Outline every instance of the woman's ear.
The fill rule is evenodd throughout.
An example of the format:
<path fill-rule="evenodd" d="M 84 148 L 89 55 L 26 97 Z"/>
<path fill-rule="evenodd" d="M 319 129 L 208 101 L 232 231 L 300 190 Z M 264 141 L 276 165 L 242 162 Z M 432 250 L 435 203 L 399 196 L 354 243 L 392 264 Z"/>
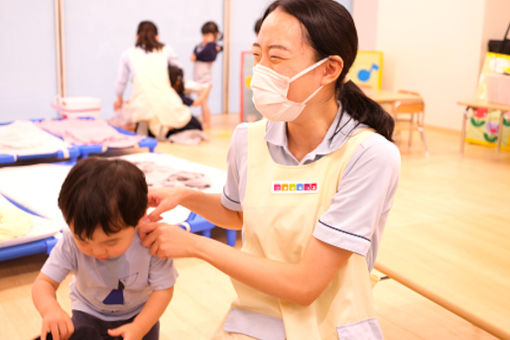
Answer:
<path fill-rule="evenodd" d="M 323 76 L 321 83 L 322 87 L 336 81 L 342 72 L 344 64 L 343 59 L 337 55 L 329 56 L 327 61 L 324 63 L 325 65 Z"/>

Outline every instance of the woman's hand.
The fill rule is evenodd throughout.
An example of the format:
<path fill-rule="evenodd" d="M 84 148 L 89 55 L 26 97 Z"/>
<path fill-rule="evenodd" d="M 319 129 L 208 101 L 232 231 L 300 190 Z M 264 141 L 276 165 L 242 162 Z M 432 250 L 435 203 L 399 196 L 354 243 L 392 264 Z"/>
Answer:
<path fill-rule="evenodd" d="M 138 225 L 140 237 L 144 246 L 149 248 L 152 255 L 162 258 L 171 258 L 190 257 L 195 256 L 196 245 L 196 241 L 200 236 L 195 235 L 177 226 L 161 223 L 147 222 Z"/>
<path fill-rule="evenodd" d="M 119 99 L 119 98 L 114 102 L 113 106 L 115 111 L 120 110 L 122 107 L 123 103 L 122 99 Z"/>
<path fill-rule="evenodd" d="M 115 111 L 116 111 L 120 109 L 121 109 L 122 105 L 122 103 L 123 102 L 115 101 L 113 106 Z"/>
<path fill-rule="evenodd" d="M 181 188 L 156 188 L 152 189 L 149 189 L 148 198 L 148 203 L 149 207 L 155 207 L 155 209 L 147 216 L 150 221 L 155 222 L 161 220 L 161 214 L 174 208 L 179 205 L 181 200 L 185 193 L 185 189 Z"/>

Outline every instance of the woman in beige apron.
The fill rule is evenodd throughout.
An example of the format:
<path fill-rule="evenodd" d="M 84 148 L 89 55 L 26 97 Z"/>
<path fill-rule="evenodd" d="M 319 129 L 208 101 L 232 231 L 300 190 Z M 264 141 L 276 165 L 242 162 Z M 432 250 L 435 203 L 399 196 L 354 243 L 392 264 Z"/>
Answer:
<path fill-rule="evenodd" d="M 206 194 L 185 189 L 153 190 L 149 195 L 150 203 L 157 207 L 148 217 L 154 221 L 163 212 L 180 204 L 194 211 L 219 226 L 232 229 L 243 229 L 243 245 L 240 251 L 216 241 L 185 232 L 180 228 L 159 223 L 147 223 L 139 226 L 144 245 L 151 247 L 151 252 L 162 257 L 200 257 L 231 276 L 237 297 L 213 339 L 313 340 L 318 339 L 379 339 L 383 336 L 373 312 L 369 273 L 373 266 L 379 243 L 398 180 L 400 164 L 399 151 L 391 141 L 394 121 L 381 107 L 369 99 L 345 77 L 356 56 L 357 36 L 352 18 L 343 6 L 332 0 L 277 0 L 266 10 L 257 40 L 253 46 L 255 61 L 251 86 L 255 106 L 266 119 L 253 123 L 244 123 L 236 128 L 228 155 L 228 175 L 222 196 Z"/>
<path fill-rule="evenodd" d="M 166 46 L 159 42 L 157 27 L 151 21 L 143 21 L 138 25 L 136 45 L 124 52 L 121 58 L 116 89 L 117 99 L 114 104 L 114 108 L 117 112 L 121 110 L 123 114 L 129 116 L 127 120 L 136 123 L 142 122 L 148 125 L 151 132 L 157 136 L 164 136 L 171 129 L 182 128 L 191 121 L 191 113 L 188 107 L 183 104 L 180 98 L 170 84 L 167 68 L 170 63 L 179 66 L 176 55 L 170 46 Z M 130 75 L 132 75 L 132 93 L 129 101 L 123 103 L 123 95 Z"/>

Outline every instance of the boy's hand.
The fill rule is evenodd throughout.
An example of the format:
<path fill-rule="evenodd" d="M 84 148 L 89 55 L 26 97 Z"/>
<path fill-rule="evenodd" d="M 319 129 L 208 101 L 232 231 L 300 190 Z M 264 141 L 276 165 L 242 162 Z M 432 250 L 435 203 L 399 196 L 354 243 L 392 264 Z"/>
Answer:
<path fill-rule="evenodd" d="M 65 311 L 60 308 L 49 311 L 43 316 L 43 320 L 41 332 L 41 340 L 46 340 L 47 333 L 51 333 L 54 340 L 65 340 L 69 339 L 74 332 L 74 326 L 70 317 Z"/>
<path fill-rule="evenodd" d="M 108 330 L 108 334 L 113 337 L 121 336 L 124 340 L 140 340 L 143 338 L 145 334 L 141 334 L 140 331 L 139 327 L 138 327 L 133 323 L 129 323 L 121 326 L 117 328 Z"/>

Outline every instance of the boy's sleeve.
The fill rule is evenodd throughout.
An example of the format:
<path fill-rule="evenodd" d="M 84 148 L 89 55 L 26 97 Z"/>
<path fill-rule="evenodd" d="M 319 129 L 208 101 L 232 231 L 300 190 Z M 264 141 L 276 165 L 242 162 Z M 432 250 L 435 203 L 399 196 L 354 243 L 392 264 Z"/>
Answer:
<path fill-rule="evenodd" d="M 70 231 L 64 230 L 63 235 L 52 250 L 48 258 L 42 267 L 41 272 L 53 280 L 60 283 L 68 274 L 70 272 L 75 270 L 77 266 L 76 247 Z"/>
<path fill-rule="evenodd" d="M 175 284 L 178 274 L 174 265 L 173 259 L 169 259 L 159 258 L 152 255 L 151 260 L 149 278 L 149 284 L 153 290 L 160 290 L 167 289 L 171 287 Z"/>

